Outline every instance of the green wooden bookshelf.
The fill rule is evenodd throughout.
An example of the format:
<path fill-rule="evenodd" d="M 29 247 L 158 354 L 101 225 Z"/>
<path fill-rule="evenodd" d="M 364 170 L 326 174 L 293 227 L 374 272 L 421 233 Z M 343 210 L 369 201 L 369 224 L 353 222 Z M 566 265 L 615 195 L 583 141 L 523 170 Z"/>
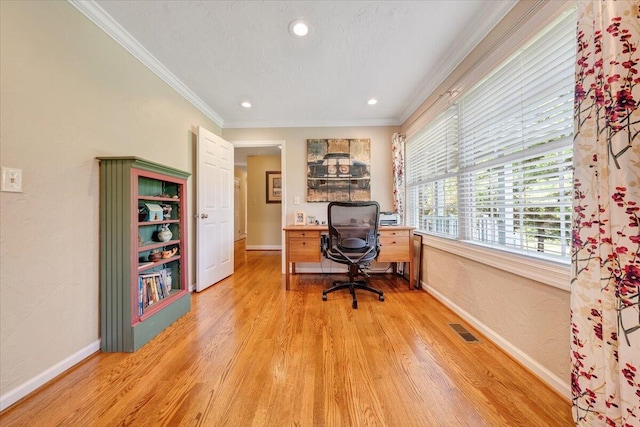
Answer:
<path fill-rule="evenodd" d="M 100 164 L 100 273 L 101 305 L 101 349 L 105 352 L 134 352 L 190 310 L 191 302 L 187 281 L 188 252 L 186 210 L 186 185 L 189 173 L 135 157 L 98 157 Z M 153 252 L 159 253 L 159 260 L 152 256 Z M 158 233 L 168 228 L 169 233 Z"/>

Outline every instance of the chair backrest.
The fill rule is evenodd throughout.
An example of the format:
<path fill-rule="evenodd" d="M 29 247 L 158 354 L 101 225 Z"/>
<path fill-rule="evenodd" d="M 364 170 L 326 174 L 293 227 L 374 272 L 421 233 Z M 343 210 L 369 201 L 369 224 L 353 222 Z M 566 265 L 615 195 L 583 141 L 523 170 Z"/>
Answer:
<path fill-rule="evenodd" d="M 328 209 L 329 247 L 336 245 L 340 248 L 348 250 L 351 249 L 356 250 L 367 247 L 377 246 L 379 214 L 379 204 L 373 200 L 369 202 L 329 202 Z"/>

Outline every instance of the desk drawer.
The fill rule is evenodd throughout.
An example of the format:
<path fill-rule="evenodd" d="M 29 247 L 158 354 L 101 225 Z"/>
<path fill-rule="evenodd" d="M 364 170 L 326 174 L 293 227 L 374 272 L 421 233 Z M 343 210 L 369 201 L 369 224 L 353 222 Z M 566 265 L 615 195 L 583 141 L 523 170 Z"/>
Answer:
<path fill-rule="evenodd" d="M 315 239 L 319 241 L 321 233 L 320 231 L 313 231 L 298 230 L 294 231 L 288 231 L 286 235 L 290 238 L 300 238 Z"/>
<path fill-rule="evenodd" d="M 291 237 L 289 240 L 289 252 L 288 256 L 290 262 L 321 262 L 320 237 L 319 233 L 317 233 L 317 237 L 313 238 L 306 237 L 304 238 L 297 238 Z"/>
<path fill-rule="evenodd" d="M 386 231 L 380 233 L 381 251 L 377 259 L 380 262 L 396 262 L 411 261 L 410 256 L 411 246 L 410 234 L 409 230 L 391 231 L 384 230 Z"/>

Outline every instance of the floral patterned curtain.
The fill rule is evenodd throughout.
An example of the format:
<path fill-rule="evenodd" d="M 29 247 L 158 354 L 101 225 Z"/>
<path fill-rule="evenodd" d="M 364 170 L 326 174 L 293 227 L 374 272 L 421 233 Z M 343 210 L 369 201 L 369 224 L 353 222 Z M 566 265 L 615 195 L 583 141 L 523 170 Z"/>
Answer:
<path fill-rule="evenodd" d="M 405 135 L 400 133 L 394 133 L 392 139 L 393 178 L 394 211 L 400 214 L 401 223 L 404 223 L 404 193 L 405 189 L 404 176 L 404 149 Z"/>
<path fill-rule="evenodd" d="M 640 426 L 640 202 L 640 103 L 640 6 L 638 1 L 582 0 L 578 2 L 578 21 L 574 134 L 574 200 L 571 305 L 571 382 L 574 419 L 579 426 Z"/>

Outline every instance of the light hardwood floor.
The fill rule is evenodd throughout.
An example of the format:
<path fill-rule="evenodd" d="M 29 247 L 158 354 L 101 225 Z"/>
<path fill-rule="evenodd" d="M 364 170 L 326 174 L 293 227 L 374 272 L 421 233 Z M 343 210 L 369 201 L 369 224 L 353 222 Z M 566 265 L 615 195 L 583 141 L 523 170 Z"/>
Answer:
<path fill-rule="evenodd" d="M 296 290 L 285 291 L 280 269 L 281 252 L 244 252 L 244 241 L 236 243 L 236 274 L 192 298 L 193 310 L 136 353 L 98 353 L 0 414 L 1 426 L 163 426 L 502 426 L 572 426 L 569 403 L 481 336 L 481 343 L 467 344 L 447 324 L 464 322 L 422 290 L 409 291 L 404 280 L 390 275 L 375 276 L 372 284 L 385 290 L 386 301 L 380 303 L 375 295 L 359 291 L 359 309 L 352 310 L 348 292 L 331 293 L 323 303 L 320 291 L 330 284 L 331 276 L 305 274 Z"/>

